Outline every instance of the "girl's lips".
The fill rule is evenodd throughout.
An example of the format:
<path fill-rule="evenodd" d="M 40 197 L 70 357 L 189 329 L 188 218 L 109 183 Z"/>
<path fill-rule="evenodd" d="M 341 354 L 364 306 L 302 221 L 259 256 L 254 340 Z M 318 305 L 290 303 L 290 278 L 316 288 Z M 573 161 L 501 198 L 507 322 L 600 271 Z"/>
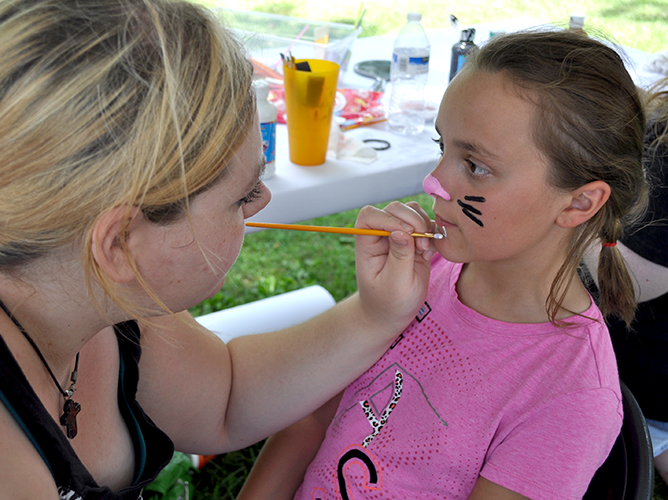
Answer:
<path fill-rule="evenodd" d="M 435 222 L 438 228 L 443 226 L 447 228 L 452 227 L 456 227 L 456 225 L 442 218 L 435 214 Z"/>

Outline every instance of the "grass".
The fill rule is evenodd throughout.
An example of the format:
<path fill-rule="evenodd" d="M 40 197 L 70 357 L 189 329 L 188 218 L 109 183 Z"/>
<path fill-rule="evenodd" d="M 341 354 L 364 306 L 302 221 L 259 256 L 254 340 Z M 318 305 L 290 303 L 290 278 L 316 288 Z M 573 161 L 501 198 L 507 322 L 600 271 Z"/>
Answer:
<path fill-rule="evenodd" d="M 584 2 L 577 0 L 492 0 L 445 1 L 415 0 L 406 3 L 399 0 L 340 0 L 333 2 L 310 0 L 220 0 L 218 4 L 235 9 L 254 10 L 303 18 L 354 23 L 362 2 L 367 10 L 364 19 L 362 37 L 397 32 L 404 23 L 407 10 L 423 13 L 423 23 L 426 29 L 436 29 L 449 26 L 448 15 L 455 14 L 463 24 L 469 24 L 529 16 L 548 22 L 565 23 L 573 11 L 585 14 L 585 25 L 603 30 L 624 45 L 650 52 L 662 51 L 668 49 L 668 0 L 591 0 Z M 210 5 L 216 5 L 216 0 L 199 0 Z"/>
<path fill-rule="evenodd" d="M 656 52 L 668 49 L 668 0 L 591 0 L 585 4 L 575 0 L 554 1 L 548 0 L 472 0 L 465 2 L 434 2 L 430 0 L 413 0 L 408 4 L 399 0 L 365 0 L 364 37 L 397 32 L 403 24 L 408 10 L 421 12 L 426 29 L 435 29 L 448 26 L 448 14 L 455 14 L 463 24 L 468 24 L 527 16 L 535 17 L 544 21 L 565 23 L 571 12 L 584 12 L 586 26 L 602 30 L 620 44 L 650 52 Z M 244 247 L 221 292 L 192 310 L 193 314 L 202 314 L 274 295 L 313 284 L 320 284 L 330 291 L 337 301 L 355 291 L 354 244 L 352 237 L 275 231 L 265 231 L 247 235 Z M 195 500 L 219 500 L 234 499 L 251 467 L 260 445 L 215 458 L 193 477 L 196 487 Z M 339 0 L 335 3 L 312 0 L 220 0 L 197 0 L 208 5 L 222 5 L 232 9 L 254 10 L 303 18 L 355 23 L 361 0 Z M 353 225 L 358 211 L 353 210 L 307 222 L 322 225 Z M 668 487 L 658 478 L 654 500 L 668 500 Z M 422 196 L 417 199 L 426 207 L 431 206 L 428 197 Z"/>

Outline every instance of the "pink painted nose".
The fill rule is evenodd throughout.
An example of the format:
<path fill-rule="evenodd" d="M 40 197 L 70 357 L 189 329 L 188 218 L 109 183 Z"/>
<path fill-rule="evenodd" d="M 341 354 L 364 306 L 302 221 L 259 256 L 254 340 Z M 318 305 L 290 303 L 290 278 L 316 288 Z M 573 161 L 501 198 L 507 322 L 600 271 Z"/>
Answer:
<path fill-rule="evenodd" d="M 451 198 L 448 192 L 444 189 L 436 178 L 429 174 L 423 181 L 423 190 L 429 195 L 433 197 L 437 196 L 442 198 L 448 202 Z"/>

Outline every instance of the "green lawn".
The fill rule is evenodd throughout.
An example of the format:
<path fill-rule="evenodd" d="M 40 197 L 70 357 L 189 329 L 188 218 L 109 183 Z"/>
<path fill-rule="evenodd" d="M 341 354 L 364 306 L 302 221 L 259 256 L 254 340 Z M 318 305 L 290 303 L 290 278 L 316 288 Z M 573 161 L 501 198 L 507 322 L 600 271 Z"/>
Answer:
<path fill-rule="evenodd" d="M 422 12 L 425 28 L 432 29 L 448 26 L 448 14 L 453 13 L 466 24 L 525 16 L 536 17 L 545 21 L 565 23 L 571 12 L 583 12 L 586 16 L 586 25 L 601 29 L 621 44 L 651 52 L 668 50 L 668 0 L 641 1 L 623 0 L 593 0 L 584 5 L 573 0 L 556 2 L 545 0 L 471 0 L 457 4 L 427 0 L 415 0 L 409 3 L 396 0 L 363 1 L 367 11 L 364 20 L 362 37 L 397 32 L 403 24 L 407 10 Z M 233 306 L 313 284 L 319 284 L 327 288 L 338 301 L 355 290 L 354 260 L 354 245 L 352 237 L 324 234 L 265 231 L 247 236 L 241 255 L 229 274 L 224 289 L 214 298 L 193 309 L 193 313 L 200 314 Z M 336 2 L 325 2 L 318 0 L 232 0 L 222 1 L 200 0 L 209 5 L 223 5 L 230 8 L 268 12 L 305 18 L 354 23 L 360 6 L 359 0 L 340 0 Z M 254 459 L 258 446 L 216 458 L 194 477 L 196 488 L 195 498 L 199 500 L 234 499 Z M 321 225 L 353 225 L 358 211 L 354 210 L 308 222 Z M 658 480 L 655 500 L 668 500 L 668 488 Z M 425 194 L 417 198 L 427 208 L 431 202 Z"/>
<path fill-rule="evenodd" d="M 668 0 L 590 0 L 586 2 L 570 0 L 471 0 L 456 2 L 451 1 L 413 0 L 409 2 L 397 0 L 339 0 L 335 2 L 312 0 L 199 0 L 210 5 L 219 5 L 234 9 L 253 10 L 310 19 L 355 23 L 361 2 L 367 10 L 364 19 L 362 37 L 397 32 L 405 21 L 406 11 L 422 12 L 424 28 L 435 29 L 449 26 L 448 15 L 455 14 L 463 24 L 467 24 L 529 16 L 548 22 L 567 23 L 570 13 L 579 12 L 585 15 L 585 24 L 603 30 L 624 45 L 651 52 L 668 50 Z"/>

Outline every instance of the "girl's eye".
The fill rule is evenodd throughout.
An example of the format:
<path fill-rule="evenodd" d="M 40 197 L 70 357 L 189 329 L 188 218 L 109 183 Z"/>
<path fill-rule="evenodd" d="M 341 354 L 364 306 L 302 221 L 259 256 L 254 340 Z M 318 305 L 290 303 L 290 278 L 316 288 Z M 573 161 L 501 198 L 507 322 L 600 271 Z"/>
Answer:
<path fill-rule="evenodd" d="M 257 200 L 261 194 L 262 185 L 262 181 L 258 181 L 254 188 L 245 196 L 240 200 L 240 205 L 244 205 L 249 204 Z"/>
<path fill-rule="evenodd" d="M 475 177 L 481 177 L 486 175 L 490 173 L 489 171 L 470 160 L 465 158 L 464 162 L 469 170 L 471 175 Z"/>
<path fill-rule="evenodd" d="M 440 139 L 432 138 L 433 141 L 438 144 L 440 149 L 441 155 L 445 154 L 444 153 L 444 146 Z"/>

